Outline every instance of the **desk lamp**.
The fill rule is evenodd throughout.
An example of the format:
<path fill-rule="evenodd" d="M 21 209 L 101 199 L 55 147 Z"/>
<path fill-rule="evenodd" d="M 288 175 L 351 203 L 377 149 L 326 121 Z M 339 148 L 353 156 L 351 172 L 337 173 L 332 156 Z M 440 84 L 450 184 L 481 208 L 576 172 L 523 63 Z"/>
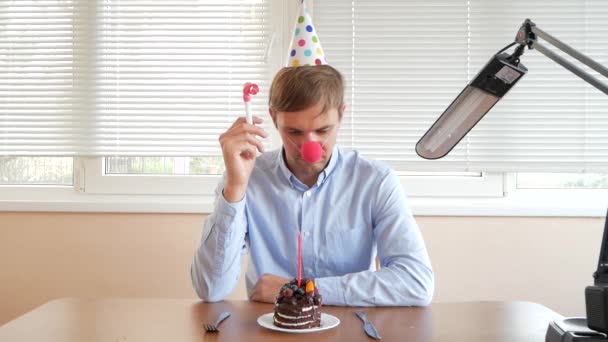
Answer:
<path fill-rule="evenodd" d="M 537 41 L 540 37 L 565 53 L 608 78 L 608 69 L 547 33 L 538 28 L 532 21 L 526 19 L 518 31 L 515 41 L 495 54 L 479 73 L 461 92 L 416 144 L 416 153 L 426 159 L 439 159 L 448 154 L 458 143 L 510 89 L 526 74 L 527 69 L 519 62 L 526 46 L 530 49 L 535 49 L 606 94 L 608 94 L 608 87 L 590 74 L 556 54 Z M 583 341 L 587 342 L 608 341 L 608 267 L 608 214 L 607 214 L 597 271 L 594 274 L 594 285 L 586 288 L 585 294 L 587 318 L 568 318 L 550 322 L 546 336 L 546 342 L 566 342 Z M 504 52 L 514 45 L 518 45 L 512 55 Z"/>
<path fill-rule="evenodd" d="M 543 39 L 572 57 L 608 78 L 608 69 L 538 28 L 534 23 L 527 18 L 517 33 L 515 41 L 495 54 L 485 66 L 450 105 L 416 144 L 416 151 L 418 155 L 426 159 L 439 159 L 448 154 L 458 143 L 509 90 L 526 74 L 527 70 L 520 62 L 520 57 L 523 53 L 526 46 L 530 49 L 535 49 L 603 92 L 608 95 L 608 86 L 604 84 L 585 71 L 548 49 L 542 44 L 538 42 L 538 37 Z M 511 56 L 504 51 L 517 44 L 518 46 Z"/>

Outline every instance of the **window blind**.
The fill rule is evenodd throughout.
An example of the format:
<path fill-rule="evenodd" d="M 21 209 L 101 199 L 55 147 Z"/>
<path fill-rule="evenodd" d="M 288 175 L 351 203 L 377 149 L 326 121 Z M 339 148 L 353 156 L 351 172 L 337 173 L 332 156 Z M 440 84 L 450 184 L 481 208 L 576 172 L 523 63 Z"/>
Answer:
<path fill-rule="evenodd" d="M 222 155 L 217 138 L 237 117 L 245 115 L 241 90 L 245 82 L 259 83 L 261 91 L 252 102 L 253 114 L 266 113 L 265 93 L 268 89 L 270 76 L 266 53 L 270 31 L 270 0 L 205 0 L 119 0 L 25 1 L 2 1 L 0 17 L 2 28 L 1 55 L 2 72 L 11 76 L 2 79 L 1 150 L 3 155 L 62 155 L 205 156 Z"/>
<path fill-rule="evenodd" d="M 447 171 L 528 171 L 563 172 L 608 171 L 608 97 L 538 52 L 528 49 L 520 60 L 530 71 L 445 158 L 432 161 L 424 160 L 416 155 L 414 148 L 417 141 L 460 92 L 494 54 L 513 41 L 517 30 L 526 18 L 530 18 L 541 28 L 604 65 L 608 65 L 608 2 L 571 0 L 548 1 L 446 0 L 383 0 L 356 0 L 348 2 L 314 1 L 314 20 L 330 63 L 343 73 L 347 82 L 347 110 L 338 139 L 341 145 L 359 150 L 366 156 L 386 161 L 398 170 Z"/>
<path fill-rule="evenodd" d="M 77 31 L 83 31 L 78 15 L 82 9 L 74 1 L 64 0 L 33 1 L 22 0 L 0 2 L 0 106 L 0 154 L 47 155 L 63 154 L 69 151 L 73 152 L 80 133 L 78 124 L 82 122 L 75 110 L 79 103 L 74 85 L 80 81 L 76 79 L 75 70 L 80 63 L 77 44 L 79 40 Z"/>

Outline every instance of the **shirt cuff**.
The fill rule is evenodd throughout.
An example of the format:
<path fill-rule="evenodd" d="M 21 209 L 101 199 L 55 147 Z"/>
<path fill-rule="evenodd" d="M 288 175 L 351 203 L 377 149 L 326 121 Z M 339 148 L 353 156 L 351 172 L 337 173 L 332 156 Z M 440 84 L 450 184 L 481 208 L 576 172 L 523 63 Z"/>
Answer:
<path fill-rule="evenodd" d="M 341 277 L 325 277 L 315 279 L 316 286 L 319 290 L 319 292 L 322 296 L 322 301 L 323 305 L 334 305 L 343 306 L 347 305 L 343 287 L 342 288 Z"/>
<path fill-rule="evenodd" d="M 240 213 L 242 213 L 244 210 L 246 202 L 246 194 L 239 202 L 230 203 L 226 200 L 223 194 L 223 189 L 220 196 L 218 196 L 218 200 L 216 204 L 215 212 L 222 214 L 224 220 L 228 218 L 232 219 Z"/>
<path fill-rule="evenodd" d="M 215 213 L 215 221 L 219 229 L 217 233 L 218 234 L 217 241 L 218 245 L 224 248 L 227 241 L 231 241 L 234 230 L 229 228 L 234 226 L 234 222 L 241 219 L 244 215 L 246 204 L 246 195 L 240 201 L 232 203 L 227 202 L 222 191 L 216 202 L 214 213 Z"/>

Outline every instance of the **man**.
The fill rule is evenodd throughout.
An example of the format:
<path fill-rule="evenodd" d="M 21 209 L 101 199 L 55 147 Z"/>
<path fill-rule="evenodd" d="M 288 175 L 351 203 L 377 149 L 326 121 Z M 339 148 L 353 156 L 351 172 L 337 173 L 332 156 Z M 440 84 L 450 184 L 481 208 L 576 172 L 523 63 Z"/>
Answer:
<path fill-rule="evenodd" d="M 193 286 L 204 301 L 219 301 L 229 294 L 237 284 L 240 273 L 241 255 L 249 249 L 250 256 L 246 279 L 249 298 L 256 301 L 273 302 L 281 286 L 296 276 L 298 267 L 297 248 L 298 232 L 302 237 L 302 253 L 303 277 L 312 278 L 323 296 L 324 304 L 361 306 L 382 305 L 426 305 L 430 303 L 434 288 L 434 278 L 426 248 L 397 176 L 389 167 L 379 162 L 365 159 L 355 151 L 345 151 L 336 146 L 336 139 L 345 109 L 343 80 L 338 71 L 328 65 L 285 67 L 276 75 L 269 93 L 269 113 L 284 143 L 281 149 L 265 153 L 262 143 L 257 139 L 267 137 L 267 133 L 259 126 L 247 124 L 243 118 L 238 119 L 220 138 L 226 170 L 223 180 L 217 187 L 215 209 L 206 221 L 200 246 L 195 255 L 191 270 Z M 311 163 L 303 159 L 300 149 L 303 144 L 312 141 L 322 145 L 321 159 Z M 375 258 L 379 258 L 381 268 L 376 271 Z M 255 116 L 254 123 L 259 125 L 263 120 Z"/>

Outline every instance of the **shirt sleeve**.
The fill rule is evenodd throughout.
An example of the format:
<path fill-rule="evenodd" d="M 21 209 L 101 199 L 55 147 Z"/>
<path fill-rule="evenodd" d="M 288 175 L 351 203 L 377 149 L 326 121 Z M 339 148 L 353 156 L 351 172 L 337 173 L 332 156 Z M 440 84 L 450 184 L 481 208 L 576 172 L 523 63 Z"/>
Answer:
<path fill-rule="evenodd" d="M 422 306 L 427 305 L 431 302 L 434 290 L 434 277 L 429 257 L 419 228 L 416 223 L 397 175 L 391 171 L 380 181 L 376 198 L 371 202 L 374 207 L 373 233 L 377 243 L 378 256 L 381 268 L 376 271 L 370 270 L 338 276 L 318 278 L 316 284 L 323 297 L 323 303 L 329 305 L 368 306 Z"/>
<path fill-rule="evenodd" d="M 241 201 L 234 203 L 228 203 L 223 196 L 223 182 L 221 182 L 216 189 L 214 209 L 205 222 L 200 244 L 196 251 L 191 268 L 191 276 L 194 289 L 202 300 L 211 302 L 220 301 L 233 291 L 239 280 L 241 265 L 241 257 L 246 251 L 246 243 L 247 221 L 245 212 L 246 202 L 246 196 Z"/>

